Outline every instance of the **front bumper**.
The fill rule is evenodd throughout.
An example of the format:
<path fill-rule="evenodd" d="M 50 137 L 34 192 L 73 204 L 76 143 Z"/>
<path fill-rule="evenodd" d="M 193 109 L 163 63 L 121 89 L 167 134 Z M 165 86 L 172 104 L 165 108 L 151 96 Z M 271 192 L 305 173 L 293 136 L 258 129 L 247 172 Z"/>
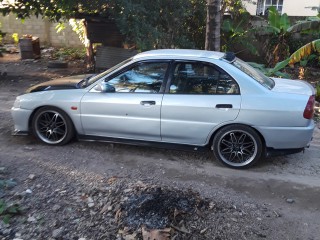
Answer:
<path fill-rule="evenodd" d="M 29 119 L 32 112 L 31 110 L 24 109 L 12 107 L 11 110 L 11 114 L 13 118 L 14 124 L 14 130 L 13 134 L 16 135 L 27 135 L 29 131 Z"/>

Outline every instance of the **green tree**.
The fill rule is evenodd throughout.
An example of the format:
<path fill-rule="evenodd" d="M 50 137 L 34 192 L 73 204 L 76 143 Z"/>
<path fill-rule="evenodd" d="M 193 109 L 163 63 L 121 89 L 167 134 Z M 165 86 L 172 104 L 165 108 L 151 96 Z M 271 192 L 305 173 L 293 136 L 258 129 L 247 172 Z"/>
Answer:
<path fill-rule="evenodd" d="M 14 2 L 4 3 L 0 11 L 4 15 L 11 13 L 15 14 L 20 18 L 26 18 L 33 15 L 45 17 L 53 21 L 88 16 L 101 16 L 115 21 L 121 33 L 125 35 L 128 43 L 135 45 L 138 49 L 143 50 L 158 48 L 195 48 L 213 50 L 220 50 L 220 34 L 222 14 L 226 11 L 237 13 L 238 6 L 241 4 L 241 0 L 154 0 L 151 4 L 150 0 L 91 0 L 89 1 L 81 0 L 16 0 Z M 207 14 L 207 25 L 206 22 L 206 12 Z"/>
<path fill-rule="evenodd" d="M 11 13 L 15 14 L 20 18 L 25 18 L 33 15 L 46 17 L 53 21 L 57 21 L 83 16 L 101 16 L 115 21 L 121 33 L 125 35 L 128 42 L 135 45 L 139 50 L 145 50 L 155 48 L 171 48 L 175 47 L 188 48 L 203 48 L 204 44 L 205 0 L 154 0 L 151 5 L 150 0 L 93 0 L 89 1 L 63 0 L 59 1 L 55 0 L 17 0 L 13 3 L 4 5 L 0 10 L 5 15 Z M 203 40 L 199 41 L 201 35 Z"/>

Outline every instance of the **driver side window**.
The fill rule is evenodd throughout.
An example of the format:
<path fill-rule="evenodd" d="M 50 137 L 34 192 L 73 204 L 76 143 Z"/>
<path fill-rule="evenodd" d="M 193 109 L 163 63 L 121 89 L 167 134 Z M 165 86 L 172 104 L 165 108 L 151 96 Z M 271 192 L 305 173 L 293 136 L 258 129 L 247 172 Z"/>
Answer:
<path fill-rule="evenodd" d="M 108 83 L 115 88 L 115 92 L 120 92 L 143 93 L 158 93 L 164 80 L 168 65 L 168 63 L 158 62 L 146 62 L 136 65 L 115 77 L 109 80 Z"/>

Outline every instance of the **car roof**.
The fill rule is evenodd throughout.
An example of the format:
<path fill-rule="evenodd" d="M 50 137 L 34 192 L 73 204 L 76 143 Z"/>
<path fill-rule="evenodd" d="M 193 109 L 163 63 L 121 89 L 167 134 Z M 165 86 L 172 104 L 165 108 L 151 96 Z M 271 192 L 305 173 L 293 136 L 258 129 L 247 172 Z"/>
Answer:
<path fill-rule="evenodd" d="M 161 58 L 163 57 L 172 59 L 179 58 L 201 58 L 218 59 L 222 58 L 225 54 L 226 53 L 211 51 L 204 50 L 186 49 L 161 49 L 157 50 L 153 50 L 140 53 L 134 56 L 133 59 L 138 60 L 136 59 L 145 58 Z"/>

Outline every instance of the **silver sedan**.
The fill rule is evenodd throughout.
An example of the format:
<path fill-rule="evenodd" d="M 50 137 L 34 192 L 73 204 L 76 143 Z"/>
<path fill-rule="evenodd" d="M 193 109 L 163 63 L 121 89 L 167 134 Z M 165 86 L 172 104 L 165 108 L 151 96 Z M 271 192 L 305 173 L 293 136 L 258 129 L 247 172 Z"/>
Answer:
<path fill-rule="evenodd" d="M 231 168 L 245 168 L 254 164 L 261 158 L 275 154 L 284 154 L 302 151 L 311 141 L 314 128 L 313 116 L 315 99 L 315 89 L 304 81 L 270 78 L 253 68 L 230 53 L 225 53 L 197 50 L 154 50 L 139 54 L 98 75 L 88 76 L 74 76 L 41 83 L 28 89 L 26 94 L 17 97 L 12 110 L 15 134 L 25 134 L 32 133 L 44 143 L 52 145 L 64 145 L 76 137 L 82 140 L 95 140 L 178 148 L 197 150 L 208 148 L 212 150 L 214 157 Z"/>

